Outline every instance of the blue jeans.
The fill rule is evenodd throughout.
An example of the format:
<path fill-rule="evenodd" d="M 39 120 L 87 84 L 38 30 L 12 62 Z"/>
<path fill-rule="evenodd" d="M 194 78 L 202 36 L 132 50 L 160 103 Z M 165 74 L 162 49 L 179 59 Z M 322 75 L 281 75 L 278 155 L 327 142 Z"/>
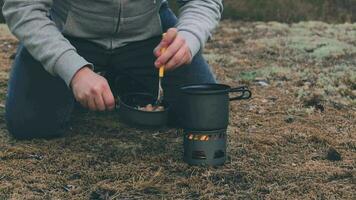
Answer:
<path fill-rule="evenodd" d="M 59 136 L 65 132 L 65 126 L 69 120 L 75 104 L 75 100 L 71 91 L 66 85 L 64 81 L 58 77 L 54 77 L 44 70 L 43 66 L 29 54 L 25 47 L 20 44 L 17 55 L 15 59 L 10 77 L 6 105 L 6 112 L 5 117 L 10 134 L 19 139 L 44 138 Z M 160 37 L 152 38 L 145 41 L 135 42 L 124 47 L 113 50 L 107 50 L 95 44 L 83 39 L 67 37 L 73 46 L 77 48 L 78 53 L 90 62 L 94 64 L 97 72 L 103 72 L 108 80 L 112 89 L 115 94 L 119 94 L 127 92 L 147 92 L 157 95 L 158 77 L 157 71 L 153 65 L 155 58 L 153 51 L 160 41 Z M 163 82 L 163 86 L 165 91 L 165 98 L 170 104 L 172 109 L 171 118 L 174 121 L 177 117 L 179 90 L 179 86 L 184 84 L 205 83 L 214 83 L 215 79 L 202 55 L 199 54 L 194 57 L 192 64 L 181 67 L 176 70 L 171 72 L 167 72 Z M 177 18 L 169 8 L 167 4 L 163 4 L 160 13 L 164 31 L 173 26 L 177 23 Z"/>

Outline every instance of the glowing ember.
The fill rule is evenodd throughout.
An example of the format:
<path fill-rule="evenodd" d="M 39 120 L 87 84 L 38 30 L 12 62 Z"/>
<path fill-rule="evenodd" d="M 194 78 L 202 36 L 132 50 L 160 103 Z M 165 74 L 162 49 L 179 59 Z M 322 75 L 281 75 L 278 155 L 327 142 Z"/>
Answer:
<path fill-rule="evenodd" d="M 141 111 L 152 112 L 157 112 L 164 111 L 164 107 L 162 106 L 154 106 L 151 104 L 146 105 L 148 106 L 142 107 L 138 106 L 137 109 Z"/>
<path fill-rule="evenodd" d="M 189 134 L 188 137 L 189 140 L 204 141 L 209 141 L 210 137 L 211 136 L 205 135 L 199 135 Z"/>

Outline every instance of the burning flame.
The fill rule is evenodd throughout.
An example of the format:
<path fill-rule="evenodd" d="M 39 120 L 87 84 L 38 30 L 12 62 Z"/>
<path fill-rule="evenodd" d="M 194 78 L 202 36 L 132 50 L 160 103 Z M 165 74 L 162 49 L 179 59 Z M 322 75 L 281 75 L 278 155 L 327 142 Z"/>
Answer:
<path fill-rule="evenodd" d="M 188 133 L 186 137 L 190 140 L 199 141 L 206 141 L 218 139 L 225 138 L 226 136 L 227 135 L 220 133 L 222 134 L 208 135 L 194 134 L 190 133 L 189 135 Z"/>
<path fill-rule="evenodd" d="M 199 135 L 189 134 L 188 137 L 189 140 L 202 141 L 209 141 L 210 137 L 211 136 L 205 135 Z"/>

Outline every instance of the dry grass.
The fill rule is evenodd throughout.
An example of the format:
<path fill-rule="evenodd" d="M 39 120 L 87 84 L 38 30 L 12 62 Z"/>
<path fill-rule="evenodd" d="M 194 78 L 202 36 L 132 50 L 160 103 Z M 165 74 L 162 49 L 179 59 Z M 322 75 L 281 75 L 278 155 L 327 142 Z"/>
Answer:
<path fill-rule="evenodd" d="M 156 131 L 147 131 L 134 129 L 121 124 L 113 113 L 109 114 L 79 113 L 74 116 L 71 129 L 65 137 L 49 140 L 16 141 L 8 136 L 3 119 L 4 109 L 0 107 L 0 182 L 0 199 L 260 199 L 355 199 L 356 183 L 356 116 L 355 95 L 356 37 L 356 24 L 334 25 L 313 22 L 288 25 L 276 23 L 237 23 L 225 21 L 217 32 L 213 42 L 209 44 L 205 53 L 219 80 L 230 85 L 249 84 L 255 96 L 249 101 L 231 103 L 231 120 L 229 130 L 229 159 L 225 166 L 214 168 L 191 167 L 182 162 L 182 134 L 178 131 L 169 129 Z M 9 57 L 14 51 L 15 40 L 7 38 L 0 32 L 0 80 L 1 104 L 3 104 L 10 62 Z"/>

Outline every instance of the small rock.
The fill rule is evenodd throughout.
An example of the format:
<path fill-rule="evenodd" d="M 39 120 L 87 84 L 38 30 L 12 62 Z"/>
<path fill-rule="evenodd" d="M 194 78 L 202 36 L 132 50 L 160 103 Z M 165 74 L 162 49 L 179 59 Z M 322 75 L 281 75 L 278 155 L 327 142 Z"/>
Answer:
<path fill-rule="evenodd" d="M 62 187 L 64 188 L 63 189 L 67 192 L 71 191 L 71 190 L 75 189 L 75 186 L 73 185 L 66 185 Z"/>
<path fill-rule="evenodd" d="M 254 111 L 256 108 L 256 106 L 252 105 L 250 106 L 249 106 L 248 110 L 250 111 Z"/>
<path fill-rule="evenodd" d="M 262 102 L 263 103 L 267 103 L 269 101 L 267 99 L 263 99 Z"/>
<path fill-rule="evenodd" d="M 269 83 L 265 80 L 258 80 L 256 83 L 261 86 L 264 87 L 269 86 Z"/>
<path fill-rule="evenodd" d="M 43 155 L 37 154 L 32 154 L 28 155 L 29 158 L 37 160 L 41 160 L 45 157 Z"/>
<path fill-rule="evenodd" d="M 342 160 L 341 154 L 336 150 L 332 147 L 330 147 L 327 153 L 327 157 L 326 158 L 331 161 L 338 161 Z"/>
<path fill-rule="evenodd" d="M 274 102 L 278 100 L 278 97 L 274 96 L 270 96 L 266 98 Z"/>

